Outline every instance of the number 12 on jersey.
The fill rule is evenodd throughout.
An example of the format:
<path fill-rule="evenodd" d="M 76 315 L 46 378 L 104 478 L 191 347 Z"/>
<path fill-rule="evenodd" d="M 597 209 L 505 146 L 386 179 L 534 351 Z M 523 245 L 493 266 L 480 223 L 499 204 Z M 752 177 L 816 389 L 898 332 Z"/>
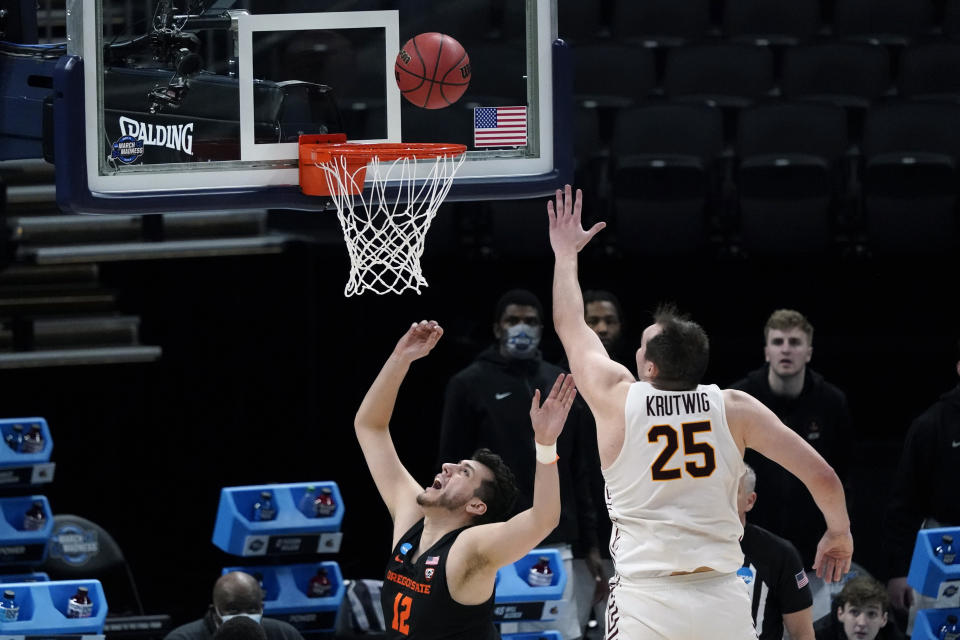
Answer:
<path fill-rule="evenodd" d="M 697 442 L 695 438 L 700 433 L 712 431 L 711 421 L 700 421 L 681 424 L 683 451 L 684 458 L 691 458 L 684 462 L 683 468 L 690 477 L 701 478 L 710 476 L 716 468 L 716 457 L 714 448 L 708 442 Z M 679 448 L 680 434 L 673 426 L 666 424 L 652 426 L 648 433 L 648 441 L 655 444 L 664 438 L 666 444 L 651 466 L 651 478 L 655 481 L 666 481 L 680 479 L 684 471 L 678 467 L 666 468 Z"/>
<path fill-rule="evenodd" d="M 412 598 L 401 593 L 397 593 L 394 600 L 393 607 L 392 629 L 404 635 L 409 635 L 409 629 L 408 620 L 411 612 Z"/>

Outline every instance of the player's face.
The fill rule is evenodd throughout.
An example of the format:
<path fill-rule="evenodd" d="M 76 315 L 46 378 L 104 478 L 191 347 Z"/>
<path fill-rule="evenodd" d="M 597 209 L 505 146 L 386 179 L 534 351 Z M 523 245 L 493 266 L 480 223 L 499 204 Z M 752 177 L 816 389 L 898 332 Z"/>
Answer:
<path fill-rule="evenodd" d="M 444 463 L 440 473 L 435 476 L 433 483 L 424 490 L 418 497 L 418 505 L 425 507 L 440 507 L 450 510 L 460 509 L 475 497 L 476 493 L 484 479 L 492 479 L 492 473 L 485 465 L 473 460 L 464 460 L 457 463 Z"/>
<path fill-rule="evenodd" d="M 877 637 L 879 630 L 887 624 L 887 615 L 879 605 L 871 604 L 862 607 L 847 603 L 838 610 L 838 617 L 843 625 L 847 640 L 873 640 Z"/>
<path fill-rule="evenodd" d="M 806 333 L 801 328 L 793 328 L 785 330 L 773 329 L 768 330 L 767 340 L 764 351 L 766 360 L 775 374 L 781 377 L 791 377 L 802 373 L 812 356 L 812 347 Z"/>
<path fill-rule="evenodd" d="M 650 368 L 652 363 L 646 360 L 646 345 L 655 336 L 662 332 L 662 327 L 657 324 L 652 324 L 645 329 L 641 337 L 641 345 L 637 352 L 636 357 L 638 369 L 638 377 L 641 381 L 650 382 L 651 380 Z"/>
<path fill-rule="evenodd" d="M 621 322 L 615 306 L 609 301 L 594 301 L 585 304 L 585 320 L 588 325 L 599 337 L 604 346 L 608 351 L 620 336 L 621 332 Z"/>

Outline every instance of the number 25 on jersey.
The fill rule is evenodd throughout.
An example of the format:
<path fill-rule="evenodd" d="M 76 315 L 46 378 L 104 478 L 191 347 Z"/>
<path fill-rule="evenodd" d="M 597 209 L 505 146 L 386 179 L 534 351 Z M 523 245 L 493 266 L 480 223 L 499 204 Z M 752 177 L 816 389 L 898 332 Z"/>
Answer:
<path fill-rule="evenodd" d="M 648 432 L 648 441 L 653 444 L 665 439 L 664 447 L 651 466 L 651 478 L 655 481 L 667 481 L 679 479 L 683 476 L 683 471 L 693 478 L 708 478 L 716 468 L 715 449 L 708 442 L 698 442 L 696 438 L 697 434 L 712 431 L 711 421 L 688 422 L 681 425 L 684 462 L 682 470 L 679 466 L 668 467 L 680 444 L 680 435 L 675 427 L 667 424 L 655 425 Z"/>

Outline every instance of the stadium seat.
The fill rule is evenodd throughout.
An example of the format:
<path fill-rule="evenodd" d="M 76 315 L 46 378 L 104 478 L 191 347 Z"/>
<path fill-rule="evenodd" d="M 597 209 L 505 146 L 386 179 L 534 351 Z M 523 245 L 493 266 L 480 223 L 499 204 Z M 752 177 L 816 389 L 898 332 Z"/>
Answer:
<path fill-rule="evenodd" d="M 960 39 L 960 0 L 947 0 L 945 8 L 942 26 L 943 35 L 955 39 Z"/>
<path fill-rule="evenodd" d="M 890 55 L 885 47 L 861 43 L 839 42 L 824 42 L 799 45 L 785 50 L 780 85 L 783 97 L 793 100 L 799 99 L 823 101 L 846 107 L 867 108 L 870 103 L 882 97 L 891 88 Z"/>
<path fill-rule="evenodd" d="M 702 105 L 665 103 L 639 106 L 618 112 L 611 148 L 611 178 L 614 213 L 614 235 L 623 254 L 670 255 L 702 251 L 708 244 L 711 230 L 709 205 L 715 201 L 720 179 L 719 160 L 723 147 L 723 118 L 718 109 Z"/>
<path fill-rule="evenodd" d="M 693 45 L 671 49 L 667 56 L 663 83 L 664 93 L 670 98 L 688 101 L 702 102 L 728 108 L 743 108 L 768 95 L 773 88 L 773 55 L 767 48 L 741 44 L 718 43 Z"/>
<path fill-rule="evenodd" d="M 947 41 L 911 45 L 905 50 L 901 59 L 898 86 L 900 96 L 915 99 L 940 99 L 960 101 L 960 43 Z"/>
<path fill-rule="evenodd" d="M 710 25 L 710 0 L 614 0 L 613 21 L 613 34 L 621 40 L 641 41 L 647 47 L 672 47 L 698 40 L 706 34 Z"/>
<path fill-rule="evenodd" d="M 815 35 L 821 27 L 820 5 L 819 0 L 727 0 L 724 7 L 722 26 L 722 34 L 730 40 L 763 45 L 793 45 Z"/>
<path fill-rule="evenodd" d="M 871 109 L 866 119 L 862 149 L 864 163 L 863 178 L 864 200 L 868 242 L 875 252 L 902 252 L 923 253 L 948 250 L 957 246 L 957 216 L 958 160 L 960 156 L 960 106 L 948 103 L 915 102 L 877 106 Z"/>
<path fill-rule="evenodd" d="M 918 36 L 929 32 L 933 26 L 933 5 L 931 0 L 837 0 L 835 8 L 834 27 L 835 34 L 846 38 L 878 44 L 900 46 L 906 44 Z"/>
<path fill-rule="evenodd" d="M 650 50 L 634 45 L 604 43 L 575 47 L 574 52 L 574 95 L 579 104 L 619 108 L 638 102 L 647 96 L 657 85 L 654 55 Z"/>
<path fill-rule="evenodd" d="M 736 150 L 739 161 L 736 181 L 740 208 L 740 228 L 743 248 L 752 254 L 799 254 L 822 253 L 830 248 L 835 234 L 835 217 L 842 193 L 845 155 L 847 150 L 847 126 L 845 110 L 835 105 L 806 103 L 779 103 L 752 107 L 741 111 Z"/>

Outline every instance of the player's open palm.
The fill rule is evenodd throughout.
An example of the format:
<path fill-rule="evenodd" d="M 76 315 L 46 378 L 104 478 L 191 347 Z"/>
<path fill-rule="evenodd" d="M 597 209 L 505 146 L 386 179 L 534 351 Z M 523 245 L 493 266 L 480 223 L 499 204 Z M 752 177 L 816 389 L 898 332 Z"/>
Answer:
<path fill-rule="evenodd" d="M 436 321 L 423 321 L 413 324 L 399 341 L 394 350 L 394 355 L 409 362 L 423 357 L 430 353 L 443 334 L 443 330 Z"/>
<path fill-rule="evenodd" d="M 548 446 L 555 443 L 563 428 L 577 392 L 575 386 L 573 376 L 568 374 L 560 374 L 551 389 L 541 407 L 540 400 L 540 389 L 535 390 L 530 411 L 531 420 L 535 434 L 535 439 L 538 443 Z"/>
<path fill-rule="evenodd" d="M 817 547 L 816 555 L 813 567 L 816 571 L 817 576 L 823 579 L 825 583 L 838 582 L 849 572 L 853 551 L 853 540 L 850 531 L 840 532 L 832 532 L 828 530 L 821 539 Z"/>
<path fill-rule="evenodd" d="M 581 217 L 582 203 L 582 191 L 578 188 L 574 197 L 571 186 L 567 184 L 563 190 L 556 190 L 555 201 L 547 201 L 549 228 L 551 245 L 555 253 L 559 255 L 572 252 L 578 252 L 600 231 L 606 226 L 606 222 L 598 222 L 588 230 L 583 230 Z"/>

